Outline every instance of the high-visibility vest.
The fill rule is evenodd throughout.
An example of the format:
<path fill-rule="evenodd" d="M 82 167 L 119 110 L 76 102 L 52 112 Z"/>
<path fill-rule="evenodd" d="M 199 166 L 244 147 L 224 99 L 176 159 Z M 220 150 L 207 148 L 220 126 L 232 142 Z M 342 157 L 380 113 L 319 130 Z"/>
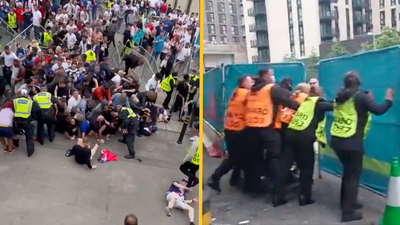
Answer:
<path fill-rule="evenodd" d="M 199 148 L 197 148 L 197 149 L 194 156 L 192 158 L 190 162 L 195 165 L 199 165 L 200 158 L 199 155 Z M 191 146 L 190 146 L 188 151 L 186 155 L 186 156 L 190 154 L 191 150 Z M 199 145 L 199 141 L 197 141 L 198 147 Z"/>
<path fill-rule="evenodd" d="M 128 39 L 125 44 L 124 53 L 128 55 L 130 55 L 132 52 L 133 43 L 132 41 Z"/>
<path fill-rule="evenodd" d="M 136 116 L 136 115 L 131 108 L 123 107 L 122 106 L 121 111 L 123 110 L 127 110 L 129 114 L 128 117 L 129 118 L 135 118 Z"/>
<path fill-rule="evenodd" d="M 160 84 L 160 89 L 164 90 L 164 91 L 169 92 L 173 89 L 172 88 L 170 84 L 170 80 L 173 80 L 173 84 L 175 84 L 175 80 L 171 74 L 168 77 L 163 80 Z"/>
<path fill-rule="evenodd" d="M 7 15 L 8 19 L 8 24 L 11 28 L 15 29 L 13 28 L 17 28 L 16 20 L 16 16 L 15 12 L 12 16 L 9 12 Z"/>
<path fill-rule="evenodd" d="M 268 127 L 272 124 L 273 116 L 273 103 L 271 97 L 270 91 L 274 84 L 267 84 L 256 92 L 249 92 L 246 99 L 245 104 L 245 122 L 247 127 Z"/>
<path fill-rule="evenodd" d="M 52 104 L 51 99 L 51 93 L 47 92 L 41 92 L 39 93 L 33 97 L 33 99 L 36 103 L 37 102 L 41 109 L 48 109 L 50 108 Z"/>
<path fill-rule="evenodd" d="M 240 131 L 244 129 L 246 125 L 245 123 L 244 116 L 244 112 L 245 108 L 244 106 L 247 94 L 248 94 L 248 90 L 244 88 L 237 88 L 232 95 L 232 96 L 229 101 L 227 109 L 227 113 L 224 126 L 225 129 L 231 131 Z"/>
<path fill-rule="evenodd" d="M 111 8 L 114 3 L 115 2 L 109 1 L 108 0 L 107 7 L 107 8 Z"/>
<path fill-rule="evenodd" d="M 296 112 L 296 110 L 291 109 L 287 107 L 286 107 L 281 110 L 280 119 L 281 122 L 287 124 L 289 124 Z M 299 103 L 299 104 L 303 103 L 308 96 L 307 94 L 303 93 L 296 93 L 292 95 L 291 99 Z"/>
<path fill-rule="evenodd" d="M 14 112 L 14 117 L 17 118 L 29 118 L 31 115 L 32 106 L 33 102 L 32 100 L 25 98 L 21 97 L 13 100 Z"/>
<path fill-rule="evenodd" d="M 96 59 L 96 55 L 94 51 L 90 50 L 88 50 L 88 52 L 87 50 L 85 54 L 86 56 L 86 62 L 88 62 L 95 61 Z"/>
<path fill-rule="evenodd" d="M 51 35 L 46 32 L 44 32 L 43 35 L 43 44 L 46 48 L 48 45 L 48 41 L 54 42 L 53 41 L 53 39 Z"/>

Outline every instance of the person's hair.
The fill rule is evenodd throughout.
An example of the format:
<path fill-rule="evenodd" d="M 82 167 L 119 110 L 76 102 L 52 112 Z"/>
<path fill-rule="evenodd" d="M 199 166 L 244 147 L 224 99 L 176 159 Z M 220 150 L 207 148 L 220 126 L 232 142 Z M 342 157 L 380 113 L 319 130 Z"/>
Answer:
<path fill-rule="evenodd" d="M 265 74 L 269 72 L 269 69 L 261 69 L 259 72 L 259 76 L 261 77 L 265 75 Z"/>
<path fill-rule="evenodd" d="M 75 119 L 71 116 L 68 116 L 66 119 L 66 120 L 69 124 L 71 121 L 71 120 Z"/>
<path fill-rule="evenodd" d="M 184 74 L 183 78 L 185 79 L 183 80 L 188 80 L 190 78 L 189 74 Z"/>
<path fill-rule="evenodd" d="M 152 101 L 156 100 L 157 96 L 157 92 L 151 91 L 147 91 L 146 96 L 148 100 Z"/>
<path fill-rule="evenodd" d="M 83 143 L 88 144 L 89 143 L 89 139 L 87 137 L 83 137 L 82 139 Z"/>
<path fill-rule="evenodd" d="M 172 75 L 174 77 L 176 77 L 180 74 L 177 72 L 173 72 Z"/>
<path fill-rule="evenodd" d="M 324 94 L 323 90 L 319 87 L 311 87 L 310 90 L 309 96 L 316 97 L 323 97 L 324 95 Z"/>
<path fill-rule="evenodd" d="M 4 50 L 10 50 L 10 47 L 6 45 L 4 48 Z"/>
<path fill-rule="evenodd" d="M 155 77 L 158 79 L 162 79 L 162 74 L 158 72 L 158 73 L 155 74 Z"/>
<path fill-rule="evenodd" d="M 124 221 L 124 225 L 138 225 L 138 219 L 134 214 L 130 214 L 126 216 Z"/>
<path fill-rule="evenodd" d="M 310 92 L 310 88 L 311 88 L 309 84 L 305 83 L 299 83 L 296 87 L 295 94 L 303 93 L 308 94 Z"/>
<path fill-rule="evenodd" d="M 79 121 L 80 122 L 82 122 L 84 120 L 84 116 L 81 114 L 77 114 L 75 117 L 75 119 Z"/>
<path fill-rule="evenodd" d="M 355 88 L 360 86 L 359 74 L 355 71 L 348 71 L 350 72 L 346 73 L 344 80 L 344 88 L 350 89 L 351 88 Z"/>
<path fill-rule="evenodd" d="M 248 77 L 252 77 L 249 75 L 245 75 L 240 77 L 239 76 L 238 82 L 238 86 L 239 88 L 243 88 L 243 83 L 247 78 Z"/>

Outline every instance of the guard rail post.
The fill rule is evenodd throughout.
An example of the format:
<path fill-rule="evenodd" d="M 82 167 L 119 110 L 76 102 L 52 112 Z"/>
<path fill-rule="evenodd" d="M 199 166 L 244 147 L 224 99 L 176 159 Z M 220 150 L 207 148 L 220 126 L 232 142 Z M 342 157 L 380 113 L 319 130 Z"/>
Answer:
<path fill-rule="evenodd" d="M 177 143 L 180 144 L 182 144 L 182 141 L 184 136 L 189 123 L 190 115 L 187 115 L 184 121 L 184 123 L 181 130 Z"/>

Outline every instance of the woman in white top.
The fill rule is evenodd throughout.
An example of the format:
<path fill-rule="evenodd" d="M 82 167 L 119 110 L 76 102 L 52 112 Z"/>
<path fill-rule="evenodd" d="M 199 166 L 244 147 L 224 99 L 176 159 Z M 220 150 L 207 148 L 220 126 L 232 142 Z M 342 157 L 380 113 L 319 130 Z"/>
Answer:
<path fill-rule="evenodd" d="M 13 123 L 14 113 L 11 108 L 12 107 L 12 103 L 6 103 L 4 108 L 0 111 L 0 142 L 2 145 L 5 153 L 9 153 L 9 154 L 13 153 Z M 7 144 L 5 140 L 5 138 L 7 140 Z"/>
<path fill-rule="evenodd" d="M 165 57 L 170 50 L 171 44 L 171 43 L 169 35 L 168 36 L 167 34 L 166 39 L 163 45 L 160 56 L 160 61 L 162 61 L 166 58 Z"/>

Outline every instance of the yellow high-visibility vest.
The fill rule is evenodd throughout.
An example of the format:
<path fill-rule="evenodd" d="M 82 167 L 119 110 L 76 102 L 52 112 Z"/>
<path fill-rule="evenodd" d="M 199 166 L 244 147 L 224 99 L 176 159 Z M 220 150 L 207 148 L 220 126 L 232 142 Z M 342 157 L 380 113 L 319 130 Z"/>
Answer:
<path fill-rule="evenodd" d="M 195 165 L 199 165 L 199 160 L 200 162 L 199 157 L 199 148 L 197 148 L 197 149 L 194 156 L 193 157 L 192 156 L 191 163 Z M 190 146 L 188 151 L 186 155 L 186 156 L 190 154 L 191 150 L 191 146 Z M 198 147 L 199 145 L 199 141 L 197 141 Z"/>
<path fill-rule="evenodd" d="M 129 114 L 128 117 L 129 118 L 135 118 L 136 116 L 136 115 L 131 108 L 123 107 L 122 106 L 121 111 L 123 110 L 127 110 Z"/>
<path fill-rule="evenodd" d="M 8 18 L 8 24 L 11 28 L 15 29 L 13 28 L 17 28 L 16 20 L 16 16 L 15 12 L 12 16 L 9 12 L 7 16 Z"/>
<path fill-rule="evenodd" d="M 107 7 L 107 8 L 111 8 L 114 3 L 115 2 L 109 1 L 108 0 Z"/>
<path fill-rule="evenodd" d="M 173 84 L 175 84 L 175 79 L 171 76 L 173 75 L 169 75 L 168 77 L 163 80 L 160 84 L 160 88 L 165 91 L 168 92 L 169 92 L 173 89 L 172 88 L 170 84 L 170 80 L 173 80 Z"/>
<path fill-rule="evenodd" d="M 86 56 L 86 62 L 88 62 L 95 61 L 96 59 L 96 55 L 94 51 L 90 50 L 88 50 L 88 52 L 87 50 L 85 54 Z"/>
<path fill-rule="evenodd" d="M 43 35 L 43 44 L 46 48 L 48 45 L 48 41 L 54 42 L 53 41 L 53 39 L 51 35 L 46 32 L 44 32 Z"/>
<path fill-rule="evenodd" d="M 41 109 L 48 109 L 50 108 L 52 104 L 51 99 L 51 93 L 47 92 L 41 92 L 39 93 L 33 97 L 33 99 L 36 103 L 37 102 Z"/>
<path fill-rule="evenodd" d="M 25 118 L 25 119 L 30 117 L 32 108 L 33 101 L 29 99 L 21 97 L 13 100 L 14 111 L 14 117 L 17 118 Z"/>

